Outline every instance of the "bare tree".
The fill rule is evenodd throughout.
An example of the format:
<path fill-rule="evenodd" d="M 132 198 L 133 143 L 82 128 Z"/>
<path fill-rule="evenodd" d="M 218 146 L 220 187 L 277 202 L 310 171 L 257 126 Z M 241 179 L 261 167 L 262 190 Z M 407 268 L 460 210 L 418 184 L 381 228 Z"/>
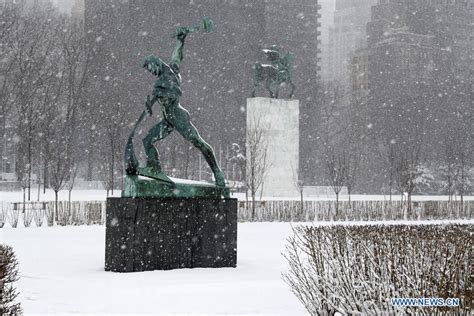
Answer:
<path fill-rule="evenodd" d="M 15 40 L 14 35 L 19 27 L 20 13 L 20 6 L 8 6 L 4 5 L 0 7 L 0 91 L 0 116 L 2 120 L 2 157 L 7 157 L 7 121 L 13 105 L 15 101 L 14 86 L 13 82 L 16 75 L 17 68 L 15 66 L 15 53 L 12 48 L 12 44 Z M 3 174 L 5 168 L 3 159 L 2 158 L 1 167 L 1 171 Z"/>
<path fill-rule="evenodd" d="M 446 163 L 450 162 L 450 166 L 453 170 L 454 177 L 453 190 L 459 195 L 461 202 L 461 208 L 464 202 L 464 196 L 469 187 L 469 178 L 468 176 L 469 170 L 473 165 L 474 157 L 473 159 L 474 133 L 472 125 L 472 113 L 458 113 L 455 114 L 451 124 L 453 124 L 450 135 L 453 137 L 445 142 L 450 142 L 444 146 L 448 148 L 452 151 L 450 154 L 446 153 Z"/>
<path fill-rule="evenodd" d="M 293 179 L 293 183 L 295 187 L 298 191 L 300 195 L 300 212 L 303 213 L 304 209 L 304 178 L 302 174 L 301 173 L 301 168 L 295 168 L 292 166 Z"/>
<path fill-rule="evenodd" d="M 246 181 L 242 181 L 243 177 L 245 174 L 246 164 L 247 160 L 244 153 L 238 143 L 232 143 L 232 155 L 229 160 L 232 166 L 231 177 L 234 183 L 234 187 L 237 188 L 238 184 L 242 183 L 244 187 L 243 188 L 245 192 L 246 196 L 246 200 L 248 203 L 248 191 L 245 185 Z M 237 176 L 236 174 L 237 171 Z"/>
<path fill-rule="evenodd" d="M 14 67 L 17 69 L 14 81 L 15 91 L 15 105 L 17 109 L 17 119 L 18 153 L 17 157 L 21 157 L 16 164 L 16 170 L 25 184 L 28 191 L 28 200 L 30 200 L 30 193 L 33 162 L 33 149 L 37 134 L 37 128 L 39 124 L 42 111 L 42 101 L 41 103 L 42 90 L 47 86 L 46 82 L 51 75 L 49 67 L 52 64 L 47 60 L 54 47 L 54 36 L 51 34 L 54 27 L 55 20 L 52 15 L 52 10 L 49 8 L 43 9 L 36 6 L 30 10 L 24 13 L 17 29 L 14 35 L 15 40 L 11 44 L 12 55 L 15 56 Z"/>
<path fill-rule="evenodd" d="M 252 218 L 255 214 L 256 195 L 259 190 L 263 190 L 263 186 L 266 174 L 269 172 L 270 164 L 268 157 L 268 136 L 262 125 L 263 124 L 261 116 L 256 115 L 248 117 L 248 121 L 246 137 L 246 180 L 245 178 L 246 186 L 250 193 L 252 201 Z"/>
<path fill-rule="evenodd" d="M 351 200 L 351 194 L 353 191 L 355 184 L 356 184 L 359 173 L 360 161 L 360 152 L 358 151 L 353 151 L 349 153 L 347 161 L 346 175 L 345 186 L 346 186 L 349 200 L 349 203 Z"/>
<path fill-rule="evenodd" d="M 327 176 L 330 184 L 336 196 L 336 217 L 339 210 L 339 195 L 346 181 L 347 174 L 348 160 L 348 156 L 346 150 L 337 148 L 328 147 L 326 148 L 325 161 Z"/>
<path fill-rule="evenodd" d="M 107 191 L 107 197 L 109 194 L 109 190 L 112 194 L 117 184 L 115 180 L 118 176 L 123 174 L 124 167 L 123 164 L 123 150 L 125 142 L 126 122 L 126 108 L 120 101 L 115 104 L 110 104 L 108 109 L 106 110 L 109 116 L 105 118 L 102 124 L 99 128 L 102 145 L 99 151 L 101 157 L 99 164 L 99 175 Z"/>
<path fill-rule="evenodd" d="M 454 140 L 446 135 L 443 140 L 443 161 L 444 163 L 442 167 L 442 171 L 443 177 L 446 183 L 445 185 L 449 201 L 451 202 L 455 191 L 455 185 L 457 181 L 456 176 L 457 178 L 457 170 L 456 165 L 457 155 L 454 149 Z"/>
<path fill-rule="evenodd" d="M 54 133 L 50 139 L 51 145 L 51 152 L 49 163 L 49 183 L 55 194 L 55 219 L 58 214 L 58 193 L 66 186 L 67 182 L 71 177 L 71 170 L 73 158 L 68 154 L 72 151 L 68 148 L 72 145 L 66 137 L 67 125 L 61 116 L 56 116 L 54 124 Z"/>
<path fill-rule="evenodd" d="M 68 209 L 70 212 L 71 204 L 71 193 L 74 187 L 78 170 L 79 165 L 76 163 L 72 163 L 71 166 L 70 177 L 67 182 L 66 185 L 66 187 L 68 191 Z"/>
<path fill-rule="evenodd" d="M 103 158 L 100 165 L 101 170 L 100 174 L 107 191 L 107 196 L 109 191 L 113 194 L 114 189 L 116 186 L 115 179 L 119 174 L 123 174 L 124 167 L 123 164 L 123 150 L 125 142 L 124 126 L 126 126 L 126 117 L 124 105 L 119 102 L 111 106 L 111 109 L 115 109 L 115 113 L 111 115 L 111 117 L 107 118 L 102 127 L 106 129 L 101 136 L 103 137 L 104 145 L 101 149 L 100 152 Z"/>
<path fill-rule="evenodd" d="M 343 128 L 341 128 L 341 121 L 349 120 L 349 116 L 341 116 L 341 109 L 338 107 L 344 95 L 342 86 L 338 82 L 327 85 L 324 90 L 321 109 L 321 121 L 320 142 L 322 146 L 322 159 L 327 181 L 333 190 L 336 196 L 336 216 L 339 210 L 339 195 L 346 182 L 347 178 L 349 156 L 347 150 L 344 145 L 347 144 L 347 136 Z"/>
<path fill-rule="evenodd" d="M 411 198 L 417 184 L 417 180 L 421 175 L 420 161 L 421 149 L 421 145 L 416 142 L 411 143 L 406 145 L 404 151 L 399 153 L 396 165 L 395 172 L 397 176 L 397 183 L 399 190 L 402 195 L 405 191 L 407 194 L 407 211 L 410 212 L 411 210 Z"/>
<path fill-rule="evenodd" d="M 78 165 L 76 162 L 78 139 L 76 131 L 79 125 L 79 120 L 81 117 L 81 110 L 84 110 L 84 95 L 89 64 L 89 52 L 86 47 L 84 30 L 81 22 L 77 20 L 68 18 L 63 18 L 60 22 L 56 33 L 62 64 L 61 76 L 63 81 L 64 105 L 63 113 L 65 114 L 63 127 L 65 134 L 66 147 L 68 160 L 69 165 L 64 168 L 69 169 L 67 182 L 67 186 L 69 194 L 69 203 L 72 190 L 74 186 L 78 169 Z"/>
<path fill-rule="evenodd" d="M 347 163 L 345 175 L 345 185 L 347 188 L 349 203 L 351 200 L 351 194 L 358 180 L 362 157 L 363 148 L 365 148 L 365 142 L 364 127 L 362 113 L 357 113 L 358 109 L 350 109 L 344 113 L 344 117 L 343 121 L 345 127 L 342 134 L 343 136 L 342 145 L 346 152 L 347 159 L 346 162 Z"/>

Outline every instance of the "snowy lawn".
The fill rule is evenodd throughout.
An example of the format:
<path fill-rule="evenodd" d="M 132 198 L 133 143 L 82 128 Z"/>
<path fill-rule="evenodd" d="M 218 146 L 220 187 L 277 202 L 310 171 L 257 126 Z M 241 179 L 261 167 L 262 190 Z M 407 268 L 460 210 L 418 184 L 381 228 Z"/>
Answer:
<path fill-rule="evenodd" d="M 150 313 L 154 314 L 187 313 L 279 314 L 294 315 L 306 314 L 304 308 L 281 279 L 281 273 L 286 271 L 286 263 L 281 254 L 284 249 L 285 240 L 291 233 L 290 224 L 268 224 L 248 223 L 238 225 L 238 268 L 204 269 L 192 269 L 146 272 L 123 274 L 104 271 L 104 254 L 105 230 L 103 226 L 55 227 L 0 229 L 0 242 L 13 246 L 18 258 L 21 278 L 16 284 L 21 293 L 19 297 L 26 314 L 46 313 L 50 314 L 85 313 Z"/>
<path fill-rule="evenodd" d="M 107 197 L 107 193 L 106 190 L 72 190 L 71 193 L 71 201 L 105 201 Z M 9 202 L 23 202 L 23 191 L 12 191 L 10 192 L 0 191 L 0 201 Z M 39 201 L 55 201 L 55 196 L 54 191 L 50 189 L 47 189 L 44 195 L 42 189 L 40 192 Z M 68 201 L 69 197 L 69 192 L 66 190 L 61 190 L 58 195 L 58 199 L 64 201 Z M 30 200 L 34 202 L 38 201 L 38 193 L 37 189 L 34 187 L 31 191 L 31 195 Z M 114 190 L 113 196 L 109 191 L 109 196 L 120 197 L 122 191 L 118 190 Z"/>
<path fill-rule="evenodd" d="M 111 313 L 131 313 L 168 314 L 172 313 L 229 314 L 238 314 L 299 315 L 306 314 L 304 308 L 281 279 L 281 273 L 287 271 L 287 264 L 281 254 L 284 250 L 286 238 L 292 234 L 290 223 L 238 223 L 238 268 L 204 269 L 192 269 L 131 273 L 123 274 L 103 271 L 105 230 L 103 226 L 20 228 L 14 229 L 8 228 L 0 229 L 0 242 L 11 245 L 17 253 L 21 278 L 17 283 L 17 288 L 21 293 L 19 297 L 26 314 Z M 473 220 L 467 221 L 438 221 L 408 222 L 412 224 L 466 223 L 474 224 Z M 355 225 L 381 223 L 379 222 L 353 222 L 345 224 Z M 393 224 L 405 223 L 401 221 L 393 221 Z M 335 223 L 323 223 L 320 225 L 332 225 Z"/>

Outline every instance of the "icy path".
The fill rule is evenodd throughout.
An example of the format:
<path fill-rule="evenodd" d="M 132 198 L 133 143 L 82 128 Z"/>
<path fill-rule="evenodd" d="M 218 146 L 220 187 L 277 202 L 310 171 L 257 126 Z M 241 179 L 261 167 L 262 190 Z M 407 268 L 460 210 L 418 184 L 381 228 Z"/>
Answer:
<path fill-rule="evenodd" d="M 238 225 L 238 268 L 214 269 L 194 269 L 146 272 L 126 274 L 103 272 L 105 229 L 100 226 L 0 229 L 0 242 L 14 246 L 20 264 L 21 280 L 17 282 L 17 289 L 21 291 L 20 298 L 26 314 L 108 313 L 135 314 L 139 313 L 160 314 L 182 313 L 213 314 L 239 314 L 298 315 L 305 314 L 303 307 L 281 279 L 281 273 L 286 270 L 286 264 L 281 254 L 284 248 L 285 240 L 291 233 L 291 225 L 283 223 L 247 223 Z"/>

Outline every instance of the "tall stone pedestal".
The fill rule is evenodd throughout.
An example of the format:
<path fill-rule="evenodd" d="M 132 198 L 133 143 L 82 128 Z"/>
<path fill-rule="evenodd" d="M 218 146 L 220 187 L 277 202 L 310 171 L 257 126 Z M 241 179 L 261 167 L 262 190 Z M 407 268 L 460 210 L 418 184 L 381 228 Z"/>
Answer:
<path fill-rule="evenodd" d="M 299 197 L 299 193 L 296 184 L 300 175 L 299 172 L 299 100 L 274 99 L 259 97 L 247 99 L 247 155 L 253 155 L 257 157 L 262 157 L 265 152 L 267 169 L 264 176 L 262 188 L 264 192 L 257 192 L 257 196 L 261 194 L 265 197 Z M 255 150 L 248 141 L 258 133 L 262 134 L 259 146 Z M 252 166 L 248 162 L 247 167 L 247 174 L 250 174 Z M 263 164 L 262 158 L 258 158 L 256 164 L 261 165 Z M 256 151 L 253 153 L 248 151 Z"/>
<path fill-rule="evenodd" d="M 236 267 L 237 255 L 237 199 L 201 198 L 107 198 L 106 227 L 106 248 L 105 271 L 126 272 L 205 267 Z"/>

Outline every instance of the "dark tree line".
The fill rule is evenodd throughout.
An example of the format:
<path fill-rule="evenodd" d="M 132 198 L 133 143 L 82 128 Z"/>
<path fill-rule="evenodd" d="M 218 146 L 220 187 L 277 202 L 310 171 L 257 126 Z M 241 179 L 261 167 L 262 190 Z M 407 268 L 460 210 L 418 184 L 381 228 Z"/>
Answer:
<path fill-rule="evenodd" d="M 4 144 L 2 152 L 4 156 L 13 152 L 15 173 L 24 190 L 24 199 L 32 200 L 31 191 L 35 173 L 39 189 L 42 183 L 44 188 L 48 187 L 57 192 L 73 182 L 78 164 L 81 160 L 78 129 L 83 122 L 84 115 L 88 110 L 84 101 L 87 83 L 87 76 L 89 61 L 82 22 L 60 14 L 53 7 L 43 6 L 23 7 L 18 4 L 6 4 L 0 7 L 2 17 L 7 17 L 8 24 L 2 23 L 0 33 L 9 35 L 2 37 L 1 53 L 3 57 L 0 70 L 3 83 L 1 98 L 2 104 Z M 7 143 L 14 144 L 12 149 L 9 153 Z M 10 132 L 5 128 L 6 124 L 11 127 Z"/>

